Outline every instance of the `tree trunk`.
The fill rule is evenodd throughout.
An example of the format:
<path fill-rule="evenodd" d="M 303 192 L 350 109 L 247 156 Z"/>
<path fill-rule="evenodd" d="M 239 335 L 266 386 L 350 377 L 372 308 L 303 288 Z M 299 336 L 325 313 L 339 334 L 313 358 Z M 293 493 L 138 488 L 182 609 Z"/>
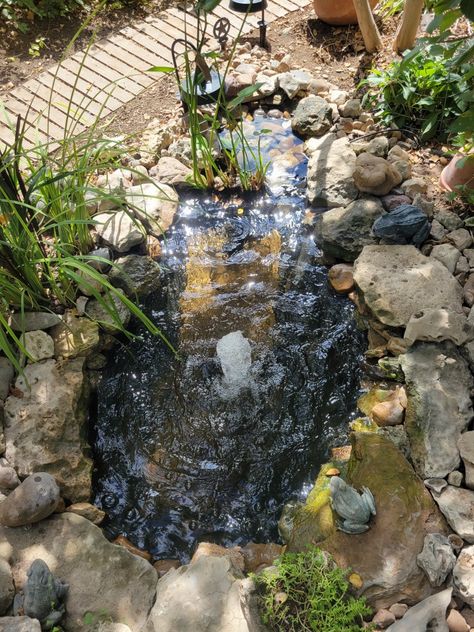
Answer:
<path fill-rule="evenodd" d="M 353 0 L 358 20 L 359 27 L 362 33 L 366 50 L 369 52 L 373 52 L 381 48 L 382 44 L 379 32 L 374 19 L 368 0 Z"/>
<path fill-rule="evenodd" d="M 401 53 L 406 50 L 413 48 L 416 38 L 416 34 L 419 26 L 424 5 L 424 0 L 405 0 L 404 8 L 401 22 L 397 31 L 393 47 L 396 52 Z"/>

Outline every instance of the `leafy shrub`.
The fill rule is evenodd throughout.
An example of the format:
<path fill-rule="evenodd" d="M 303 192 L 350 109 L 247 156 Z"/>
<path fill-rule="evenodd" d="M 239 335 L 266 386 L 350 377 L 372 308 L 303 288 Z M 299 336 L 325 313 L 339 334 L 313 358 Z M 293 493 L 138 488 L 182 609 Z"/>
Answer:
<path fill-rule="evenodd" d="M 275 562 L 276 570 L 272 569 L 254 577 L 260 592 L 259 603 L 263 622 L 274 632 L 357 632 L 362 629 L 362 618 L 371 612 L 363 599 L 357 599 L 347 593 L 349 586 L 344 572 L 336 566 L 329 556 L 318 549 L 312 548 L 306 552 L 295 554 L 286 554 Z"/>
<path fill-rule="evenodd" d="M 474 71 L 468 64 L 455 65 L 442 44 L 433 44 L 422 49 L 408 52 L 401 60 L 392 62 L 385 70 L 373 69 L 362 85 L 367 85 L 372 89 L 363 99 L 374 108 L 376 115 L 388 126 L 395 124 L 401 128 L 420 131 L 422 138 L 427 139 L 436 136 L 440 139 L 445 139 L 449 132 L 448 128 L 455 121 L 457 117 L 467 111 L 474 100 L 473 83 Z"/>

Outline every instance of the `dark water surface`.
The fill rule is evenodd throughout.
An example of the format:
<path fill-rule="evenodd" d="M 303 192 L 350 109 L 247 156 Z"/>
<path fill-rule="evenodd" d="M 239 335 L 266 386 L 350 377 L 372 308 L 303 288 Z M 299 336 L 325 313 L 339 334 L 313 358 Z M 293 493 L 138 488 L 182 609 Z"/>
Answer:
<path fill-rule="evenodd" d="M 182 204 L 163 253 L 164 290 L 146 299 L 145 310 L 163 329 L 179 351 L 179 360 L 147 332 L 111 357 L 100 386 L 94 444 L 95 465 L 95 502 L 108 513 L 106 529 L 111 536 L 122 534 L 157 558 L 188 558 L 196 541 L 209 540 L 227 545 L 277 539 L 277 522 L 283 503 L 300 495 L 327 457 L 330 447 L 345 443 L 348 419 L 354 414 L 360 376 L 359 365 L 364 346 L 363 336 L 356 330 L 351 302 L 329 290 L 326 269 L 318 263 L 319 253 L 310 232 L 303 222 L 305 216 L 304 181 L 305 162 L 296 140 L 279 121 L 269 121 L 275 127 L 264 148 L 272 160 L 272 193 L 255 195 L 251 201 L 216 201 L 200 195 Z M 222 337 L 239 330 L 223 361 L 234 377 L 225 379 L 216 347 Z M 242 350 L 250 343 L 252 364 L 247 367 Z"/>

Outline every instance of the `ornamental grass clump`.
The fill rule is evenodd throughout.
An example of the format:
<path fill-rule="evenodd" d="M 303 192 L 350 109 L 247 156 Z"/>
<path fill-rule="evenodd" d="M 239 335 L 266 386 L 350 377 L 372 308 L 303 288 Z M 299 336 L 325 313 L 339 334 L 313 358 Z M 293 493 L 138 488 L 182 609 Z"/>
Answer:
<path fill-rule="evenodd" d="M 346 578 L 346 573 L 337 567 L 329 555 L 316 548 L 312 548 L 305 552 L 296 554 L 290 553 L 284 555 L 275 562 L 275 566 L 254 577 L 259 591 L 259 603 L 262 620 L 272 632 L 357 632 L 363 629 L 363 619 L 372 613 L 362 598 L 357 599 L 348 593 L 350 586 Z"/>

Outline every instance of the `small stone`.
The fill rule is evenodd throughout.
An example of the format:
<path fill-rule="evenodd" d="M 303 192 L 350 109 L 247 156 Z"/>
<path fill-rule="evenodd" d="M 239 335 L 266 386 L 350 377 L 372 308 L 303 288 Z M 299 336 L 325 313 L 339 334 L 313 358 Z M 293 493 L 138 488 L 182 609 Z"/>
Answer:
<path fill-rule="evenodd" d="M 272 566 L 277 558 L 282 554 L 283 548 L 281 545 L 273 543 L 263 544 L 258 544 L 250 542 L 241 549 L 245 564 L 245 572 L 256 572 L 265 567 Z"/>
<path fill-rule="evenodd" d="M 54 512 L 58 504 L 60 497 L 60 492 L 55 480 L 50 474 L 43 472 L 37 472 L 26 478 L 0 505 L 0 524 L 9 527 L 16 527 L 34 523 L 44 519 Z"/>
<path fill-rule="evenodd" d="M 439 208 L 434 211 L 434 215 L 435 219 L 443 225 L 448 231 L 453 231 L 463 226 L 463 221 L 458 214 L 454 212 L 447 209 Z"/>
<path fill-rule="evenodd" d="M 403 180 L 406 180 L 410 178 L 412 174 L 412 169 L 410 163 L 402 160 L 398 160 L 391 163 L 395 169 L 399 172 Z"/>
<path fill-rule="evenodd" d="M 67 512 L 74 513 L 83 517 L 87 519 L 96 525 L 100 525 L 103 521 L 105 517 L 106 513 L 91 503 L 85 502 L 81 502 L 79 503 L 75 503 L 71 505 L 64 510 Z"/>
<path fill-rule="evenodd" d="M 201 542 L 194 553 L 190 563 L 194 563 L 202 557 L 226 557 L 230 559 L 234 567 L 242 572 L 244 571 L 245 565 L 244 557 L 242 553 L 241 547 L 226 548 L 216 544 L 208 542 Z"/>
<path fill-rule="evenodd" d="M 401 188 L 404 194 L 413 199 L 418 194 L 425 194 L 427 190 L 427 184 L 423 179 L 419 178 L 414 178 L 405 181 L 401 184 Z"/>
<path fill-rule="evenodd" d="M 294 98 L 300 90 L 307 88 L 312 78 L 307 72 L 300 70 L 295 70 L 279 74 L 278 77 L 279 87 L 285 92 L 290 99 Z"/>
<path fill-rule="evenodd" d="M 448 626 L 449 632 L 469 632 L 470 628 L 466 621 L 462 615 L 458 610 L 452 609 L 449 614 L 446 621 Z"/>
<path fill-rule="evenodd" d="M 453 531 L 470 544 L 474 544 L 474 523 L 472 519 L 474 512 L 474 492 L 470 490 L 451 486 L 447 486 L 440 494 L 434 496 L 435 500 Z M 473 583 L 472 603 L 474 604 L 474 585 Z"/>
<path fill-rule="evenodd" d="M 357 573 L 351 573 L 348 578 L 349 583 L 357 590 L 359 590 L 363 585 L 363 580 L 361 576 Z"/>
<path fill-rule="evenodd" d="M 461 611 L 461 613 L 466 621 L 470 627 L 470 628 L 474 628 L 474 610 L 473 610 L 467 606 L 464 606 Z"/>
<path fill-rule="evenodd" d="M 26 352 L 28 361 L 33 363 L 36 362 L 54 357 L 54 343 L 52 338 L 45 332 L 41 330 L 31 331 L 27 332 L 20 338 Z"/>
<path fill-rule="evenodd" d="M 148 561 L 151 561 L 151 557 L 150 553 L 139 548 L 134 545 L 123 535 L 119 535 L 114 541 L 113 539 L 113 544 L 121 546 L 127 549 L 131 553 Z"/>
<path fill-rule="evenodd" d="M 74 310 L 67 310 L 64 315 L 62 322 L 51 329 L 51 336 L 54 342 L 54 351 L 56 356 L 64 358 L 86 357 L 94 351 L 99 345 L 99 331 L 98 324 L 87 318 L 81 317 L 77 317 Z M 85 308 L 87 311 L 87 303 Z"/>
<path fill-rule="evenodd" d="M 101 247 L 103 248 L 98 248 L 91 251 L 87 254 L 92 258 L 86 260 L 86 263 L 93 268 L 100 272 L 106 272 L 110 267 L 110 262 L 111 258 L 110 249 L 106 247 Z"/>
<path fill-rule="evenodd" d="M 424 480 L 425 485 L 434 495 L 438 495 L 442 492 L 447 488 L 447 482 L 442 478 L 436 478 L 432 477 L 434 478 L 429 478 Z"/>
<path fill-rule="evenodd" d="M 466 281 L 464 285 L 463 292 L 464 302 L 471 308 L 474 304 L 474 274 L 470 274 Z"/>
<path fill-rule="evenodd" d="M 60 316 L 49 312 L 27 312 L 23 313 L 15 313 L 9 316 L 8 325 L 15 331 L 23 331 L 25 332 L 37 330 L 46 330 L 52 327 L 60 321 Z"/>
<path fill-rule="evenodd" d="M 471 545 L 464 548 L 459 555 L 453 571 L 453 581 L 455 594 L 460 597 L 468 605 L 472 608 L 474 607 L 474 546 Z"/>
<path fill-rule="evenodd" d="M 453 533 L 449 534 L 448 539 L 452 548 L 455 553 L 458 553 L 464 546 L 464 541 L 458 534 Z"/>
<path fill-rule="evenodd" d="M 330 268 L 328 276 L 331 286 L 338 292 L 345 293 L 350 292 L 354 288 L 353 271 L 353 266 L 346 264 L 336 264 Z"/>
<path fill-rule="evenodd" d="M 0 628 L 1 632 L 42 632 L 41 626 L 39 621 L 26 616 L 9 616 L 0 618 Z"/>
<path fill-rule="evenodd" d="M 167 572 L 173 569 L 178 569 L 181 565 L 181 561 L 174 559 L 165 559 L 154 562 L 153 566 L 156 570 L 159 578 L 163 577 Z"/>
<path fill-rule="evenodd" d="M 171 157 L 161 157 L 156 167 L 150 171 L 152 176 L 157 178 L 160 182 L 177 187 L 189 187 L 193 174 L 192 169 L 175 158 Z M 252 81 L 247 85 L 252 85 Z"/>
<path fill-rule="evenodd" d="M 152 183 L 151 182 L 140 185 L 131 187 L 126 194 L 126 201 L 136 218 L 153 233 L 158 236 L 166 232 L 172 224 L 179 204 L 179 197 L 175 190 L 166 184 Z"/>
<path fill-rule="evenodd" d="M 401 400 L 403 399 L 398 390 L 396 391 L 384 401 L 378 403 L 372 408 L 371 413 L 372 419 L 376 422 L 378 426 L 395 426 L 402 423 L 403 421 L 406 405 L 404 407 Z M 401 390 L 405 394 L 403 387 Z M 405 403 L 406 401 L 406 394 L 405 396 Z"/>
<path fill-rule="evenodd" d="M 461 274 L 468 274 L 470 270 L 470 266 L 468 260 L 465 256 L 462 255 L 459 259 L 457 264 L 456 266 L 455 273 L 456 275 Z"/>
<path fill-rule="evenodd" d="M 396 603 L 392 605 L 391 605 L 389 609 L 390 612 L 394 615 L 396 619 L 401 619 L 406 613 L 408 609 L 408 605 L 403 603 Z"/>
<path fill-rule="evenodd" d="M 394 194 L 389 194 L 381 197 L 381 201 L 386 211 L 392 211 L 398 207 L 406 204 L 411 205 L 411 199 L 406 196 L 402 195 Z"/>
<path fill-rule="evenodd" d="M 13 582 L 12 571 L 8 562 L 4 559 L 0 559 L 0 617 L 6 613 L 12 603 L 15 593 L 15 588 Z M 2 625 L 2 619 L 0 618 L 0 630 L 3 630 Z"/>
<path fill-rule="evenodd" d="M 301 100 L 294 111 L 291 123 L 294 132 L 304 137 L 318 137 L 322 136 L 328 131 L 332 124 L 333 120 L 333 116 L 331 108 L 325 100 L 315 95 L 312 95 Z"/>
<path fill-rule="evenodd" d="M 434 246 L 430 255 L 432 257 L 443 263 L 450 272 L 454 273 L 457 264 L 461 254 L 457 248 L 450 244 L 440 244 Z"/>
<path fill-rule="evenodd" d="M 334 103 L 339 106 L 341 106 L 347 101 L 349 97 L 349 93 L 346 91 L 338 89 L 332 89 L 329 93 L 329 101 Z"/>
<path fill-rule="evenodd" d="M 6 459 L 0 459 L 0 490 L 7 491 L 14 489 L 20 484 L 20 480 L 15 469 L 9 465 Z"/>
<path fill-rule="evenodd" d="M 387 159 L 391 162 L 396 162 L 394 161 L 402 160 L 406 162 L 410 162 L 410 154 L 400 147 L 399 145 L 395 144 L 388 153 Z"/>
<path fill-rule="evenodd" d="M 448 231 L 444 228 L 442 224 L 435 219 L 433 219 L 431 223 L 431 227 L 430 234 L 431 238 L 437 241 L 442 241 L 447 233 Z"/>
<path fill-rule="evenodd" d="M 120 253 L 124 253 L 128 251 L 133 247 L 143 242 L 145 238 L 145 232 L 140 222 L 131 216 L 131 214 L 125 211 L 117 211 L 113 213 L 102 213 L 94 216 L 95 229 L 100 238 L 114 250 Z"/>
<path fill-rule="evenodd" d="M 116 260 L 109 274 L 109 279 L 113 285 L 122 289 L 126 295 L 130 297 L 147 295 L 158 289 L 160 285 L 161 273 L 161 268 L 151 257 L 131 254 Z"/>
<path fill-rule="evenodd" d="M 363 153 L 358 156 L 356 160 L 356 165 L 353 176 L 355 184 L 360 191 L 379 196 L 385 195 L 401 182 L 402 178 L 398 172 L 389 162 L 382 158 L 367 153 Z"/>
<path fill-rule="evenodd" d="M 470 268 L 474 268 L 474 249 L 465 249 L 463 252 L 463 254 L 467 259 L 469 263 Z"/>
<path fill-rule="evenodd" d="M 456 487 L 460 487 L 462 483 L 463 479 L 463 476 L 461 472 L 457 470 L 455 470 L 450 473 L 449 474 L 447 480 L 449 485 L 455 486 Z"/>
<path fill-rule="evenodd" d="M 387 156 L 389 148 L 389 143 L 388 139 L 384 136 L 377 136 L 371 140 L 367 148 L 367 153 L 371 154 L 375 156 L 384 158 Z"/>
<path fill-rule="evenodd" d="M 430 200 L 422 194 L 416 194 L 413 200 L 413 205 L 419 207 L 425 214 L 428 218 L 432 218 L 434 213 L 434 202 Z"/>
<path fill-rule="evenodd" d="M 361 103 L 360 99 L 348 99 L 339 109 L 342 117 L 346 117 L 355 118 L 359 116 L 361 112 Z"/>
<path fill-rule="evenodd" d="M 417 557 L 417 563 L 425 572 L 430 582 L 431 586 L 438 587 L 442 585 L 453 569 L 456 559 L 449 541 L 443 534 L 436 533 L 432 533 L 425 536 L 423 549 Z"/>
<path fill-rule="evenodd" d="M 87 316 L 94 321 L 95 321 L 109 333 L 117 333 L 121 326 L 126 327 L 130 319 L 131 315 L 130 311 L 116 295 L 111 294 L 110 297 L 113 303 L 116 313 L 114 318 L 97 299 L 90 300 L 86 307 Z M 123 294 L 123 291 L 119 287 L 116 291 Z"/>
<path fill-rule="evenodd" d="M 376 629 L 385 629 L 395 622 L 396 618 L 393 613 L 386 609 L 379 609 L 373 618 L 371 622 L 375 624 Z"/>
<path fill-rule="evenodd" d="M 472 245 L 472 237 L 469 231 L 463 228 L 460 228 L 447 234 L 447 239 L 453 243 L 456 248 L 460 251 L 467 249 Z"/>

